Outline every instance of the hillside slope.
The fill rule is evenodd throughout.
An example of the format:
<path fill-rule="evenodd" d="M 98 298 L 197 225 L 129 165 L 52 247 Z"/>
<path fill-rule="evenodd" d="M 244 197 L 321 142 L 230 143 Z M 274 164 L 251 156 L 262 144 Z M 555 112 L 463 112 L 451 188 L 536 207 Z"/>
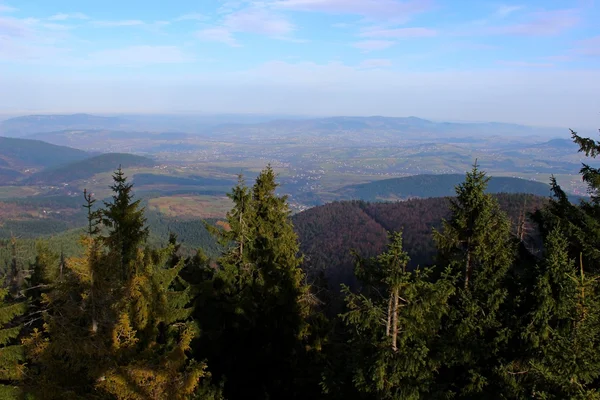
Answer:
<path fill-rule="evenodd" d="M 384 250 L 387 243 L 387 231 L 404 231 L 404 246 L 411 258 L 410 266 L 432 264 L 435 250 L 432 238 L 432 229 L 441 227 L 442 219 L 449 216 L 449 198 L 430 198 L 428 199 L 414 199 L 403 202 L 389 203 L 370 203 L 358 201 L 336 202 L 313 208 L 295 215 L 293 221 L 301 246 L 301 250 L 306 256 L 304 267 L 309 273 L 324 271 L 331 286 L 337 288 L 341 282 L 353 283 L 353 260 L 350 252 L 352 248 L 365 257 L 377 255 Z M 501 208 L 506 211 L 513 222 L 513 231 L 516 231 L 516 225 L 524 206 L 526 211 L 531 212 L 541 207 L 548 200 L 542 197 L 524 194 L 497 194 Z M 532 223 L 528 221 L 527 226 L 529 233 L 527 241 L 532 244 L 537 236 Z"/>
<path fill-rule="evenodd" d="M 451 196 L 455 195 L 455 187 L 464 181 L 464 174 L 451 174 L 435 175 L 419 175 L 381 180 L 373 182 L 343 187 L 336 192 L 342 199 L 351 200 L 376 201 L 395 200 L 411 198 L 423 198 Z M 546 197 L 550 195 L 550 188 L 548 184 L 523 179 L 508 177 L 491 177 L 488 187 L 488 193 L 526 193 Z"/>
<path fill-rule="evenodd" d="M 63 165 L 45 170 L 32 175 L 25 181 L 29 184 L 42 184 L 51 185 L 72 182 L 77 180 L 89 178 L 98 173 L 114 171 L 120 164 L 123 168 L 138 167 L 151 167 L 155 165 L 154 161 L 146 157 L 131 154 L 121 153 L 107 153 L 77 162 Z"/>
<path fill-rule="evenodd" d="M 0 137 L 0 166 L 13 169 L 37 167 L 51 167 L 71 162 L 83 160 L 92 156 L 84 151 L 64 146 L 53 145 L 39 140 L 21 139 L 4 137 Z"/>

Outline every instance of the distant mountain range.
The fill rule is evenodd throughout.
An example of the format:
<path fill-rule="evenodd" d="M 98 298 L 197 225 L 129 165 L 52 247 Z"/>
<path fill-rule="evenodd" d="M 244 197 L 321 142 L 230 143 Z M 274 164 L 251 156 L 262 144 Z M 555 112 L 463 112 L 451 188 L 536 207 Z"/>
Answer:
<path fill-rule="evenodd" d="M 35 115 L 12 118 L 0 122 L 0 136 L 23 137 L 30 135 L 67 130 L 100 130 L 143 131 L 172 130 L 189 133 L 218 134 L 240 132 L 252 133 L 258 130 L 265 132 L 276 132 L 281 135 L 310 131 L 314 133 L 351 131 L 356 132 L 395 132 L 407 135 L 429 134 L 435 136 L 521 136 L 529 135 L 551 137 L 564 135 L 565 130 L 561 128 L 543 128 L 503 123 L 473 123 L 435 122 L 415 117 L 384 117 L 380 116 L 362 117 L 338 117 L 303 119 L 291 119 L 264 121 L 265 117 L 247 118 L 233 116 L 229 119 L 225 116 L 211 118 L 206 116 L 147 116 L 105 117 L 86 114 L 75 114 L 71 115 Z"/>
<path fill-rule="evenodd" d="M 347 186 L 335 192 L 342 199 L 351 199 L 367 201 L 378 201 L 403 200 L 413 198 L 422 198 L 455 196 L 455 187 L 464 181 L 464 174 L 445 174 L 435 175 L 425 174 L 398 178 L 386 179 L 363 184 Z M 491 177 L 488 187 L 488 193 L 527 193 L 546 197 L 550 195 L 550 188 L 548 184 L 512 177 Z"/>
<path fill-rule="evenodd" d="M 70 115 L 33 115 L 13 118 L 0 122 L 0 135 L 15 137 L 22 137 L 33 134 L 44 132 L 60 131 L 66 129 L 119 129 L 125 122 L 121 118 L 113 117 L 104 117 L 85 114 L 74 114 Z"/>

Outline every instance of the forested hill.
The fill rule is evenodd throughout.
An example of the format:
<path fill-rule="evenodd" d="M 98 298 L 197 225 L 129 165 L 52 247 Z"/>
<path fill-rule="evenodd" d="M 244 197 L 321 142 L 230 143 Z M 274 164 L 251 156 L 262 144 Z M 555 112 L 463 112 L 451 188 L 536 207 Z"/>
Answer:
<path fill-rule="evenodd" d="M 421 198 L 453 196 L 455 192 L 455 187 L 465 179 L 463 174 L 443 174 L 439 175 L 427 174 L 398 178 L 388 179 L 362 184 L 352 185 L 341 188 L 337 192 L 343 199 L 352 200 L 375 201 L 404 199 L 416 197 Z M 548 184 L 512 177 L 491 177 L 487 190 L 490 193 L 526 193 L 541 196 L 550 196 L 550 188 Z"/>
<path fill-rule="evenodd" d="M 441 227 L 442 220 L 450 215 L 448 198 L 430 198 L 428 199 L 414 199 L 402 202 L 387 203 L 383 202 L 373 203 L 358 201 L 335 202 L 313 208 L 293 216 L 294 227 L 298 234 L 302 252 L 306 255 L 304 269 L 310 273 L 324 271 L 331 287 L 338 287 L 341 282 L 352 284 L 354 279 L 352 250 L 365 257 L 375 256 L 383 251 L 388 242 L 387 232 L 402 230 L 404 234 L 404 247 L 411 258 L 410 266 L 432 264 L 435 249 L 432 237 L 432 229 Z M 495 194 L 502 209 L 506 211 L 513 223 L 513 230 L 516 234 L 518 222 L 522 211 L 532 212 L 538 209 L 546 202 L 547 198 L 526 194 L 503 194 Z M 537 234 L 533 230 L 533 224 L 527 220 L 526 225 L 527 240 L 532 241 L 536 240 Z"/>
<path fill-rule="evenodd" d="M 26 180 L 29 183 L 59 184 L 89 178 L 98 173 L 114 171 L 114 165 L 120 165 L 124 168 L 137 167 L 151 167 L 157 164 L 152 159 L 145 157 L 131 154 L 121 153 L 107 153 L 80 161 L 45 170 L 31 176 Z"/>
<path fill-rule="evenodd" d="M 84 151 L 64 146 L 53 145 L 39 140 L 20 139 L 4 137 L 0 137 L 0 167 L 10 169 L 40 167 L 52 167 L 67 163 L 83 160 L 90 157 L 92 155 Z"/>

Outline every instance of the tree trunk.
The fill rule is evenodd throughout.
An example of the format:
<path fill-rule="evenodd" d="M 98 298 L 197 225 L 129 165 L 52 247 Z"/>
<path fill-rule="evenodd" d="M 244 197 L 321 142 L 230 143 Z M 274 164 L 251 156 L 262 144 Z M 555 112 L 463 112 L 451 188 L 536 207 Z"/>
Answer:
<path fill-rule="evenodd" d="M 471 239 L 469 238 L 467 242 L 467 258 L 465 267 L 464 288 L 466 289 L 468 288 L 471 271 L 471 249 L 470 242 L 471 244 Z"/>
<path fill-rule="evenodd" d="M 399 288 L 395 288 L 393 296 L 393 303 L 392 326 L 392 350 L 397 352 L 397 344 L 398 324 L 398 300 L 399 292 L 398 294 Z"/>
<path fill-rule="evenodd" d="M 390 293 L 388 304 L 387 318 L 386 331 L 386 336 L 388 337 L 390 336 L 390 332 L 392 315 L 392 309 L 393 299 L 391 294 Z"/>

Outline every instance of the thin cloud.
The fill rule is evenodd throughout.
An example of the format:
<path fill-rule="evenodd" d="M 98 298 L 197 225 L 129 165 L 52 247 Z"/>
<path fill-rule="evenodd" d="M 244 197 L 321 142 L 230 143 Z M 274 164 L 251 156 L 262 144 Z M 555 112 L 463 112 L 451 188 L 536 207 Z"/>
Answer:
<path fill-rule="evenodd" d="M 88 20 L 89 18 L 88 16 L 82 13 L 78 12 L 74 13 L 60 13 L 53 15 L 52 16 L 48 18 L 48 20 L 53 21 L 64 21 L 72 19 L 81 20 Z"/>
<path fill-rule="evenodd" d="M 433 29 L 427 28 L 417 27 L 412 28 L 405 28 L 389 29 L 373 28 L 362 31 L 359 35 L 360 37 L 373 38 L 407 38 L 428 37 L 432 37 L 437 35 L 437 31 Z"/>
<path fill-rule="evenodd" d="M 497 63 L 504 66 L 511 67 L 537 68 L 549 68 L 554 66 L 554 64 L 552 63 L 529 62 L 526 61 L 498 61 Z"/>
<path fill-rule="evenodd" d="M 110 65 L 133 66 L 160 64 L 178 64 L 192 61 L 191 57 L 181 51 L 178 47 L 172 46 L 132 46 L 123 48 L 102 50 L 91 53 L 82 63 L 93 65 Z"/>
<path fill-rule="evenodd" d="M 368 68 L 382 68 L 391 67 L 393 64 L 391 60 L 387 59 L 370 59 L 362 61 L 359 65 L 359 68 L 365 69 Z"/>
<path fill-rule="evenodd" d="M 24 37 L 31 33 L 32 33 L 32 26 L 35 20 L 27 20 L 8 17 L 0 17 L 0 37 Z"/>
<path fill-rule="evenodd" d="M 198 31 L 195 36 L 199 39 L 205 41 L 209 41 L 223 43 L 228 45 L 232 47 L 240 47 L 240 45 L 233 36 L 231 32 L 227 29 L 223 27 L 212 27 L 214 28 L 209 28 Z"/>
<path fill-rule="evenodd" d="M 0 13 L 6 13 L 13 12 L 17 11 L 17 9 L 13 7 L 6 5 L 0 4 Z"/>
<path fill-rule="evenodd" d="M 577 43 L 577 47 L 575 48 L 574 53 L 585 56 L 600 56 L 600 36 L 596 36 L 588 39 L 582 40 Z"/>
<path fill-rule="evenodd" d="M 430 10 L 432 6 L 432 1 L 428 0 L 414 0 L 410 1 L 388 0 L 279 0 L 271 3 L 274 7 L 300 11 L 329 13 L 332 14 L 349 14 L 358 15 L 369 18 L 385 20 L 392 20 L 400 23 L 408 20 L 416 14 Z"/>
<path fill-rule="evenodd" d="M 208 19 L 208 17 L 202 14 L 198 13 L 190 13 L 179 16 L 173 20 L 177 22 L 182 21 L 204 21 Z"/>
<path fill-rule="evenodd" d="M 395 44 L 395 41 L 377 40 L 364 40 L 366 41 L 361 41 L 353 43 L 353 47 L 357 48 L 365 52 L 367 52 L 387 49 Z"/>
<path fill-rule="evenodd" d="M 294 31 L 295 27 L 292 23 L 282 16 L 270 12 L 263 9 L 248 9 L 229 14 L 225 19 L 223 25 L 231 31 L 235 32 L 258 33 L 256 34 L 283 36 L 288 34 Z"/>
<path fill-rule="evenodd" d="M 486 33 L 505 35 L 530 36 L 550 36 L 559 34 L 578 25 L 581 20 L 577 10 L 566 9 L 564 10 L 558 10 L 538 12 L 532 14 L 530 20 L 522 23 L 502 26 L 490 27 Z"/>
<path fill-rule="evenodd" d="M 524 6 L 518 5 L 505 5 L 501 6 L 496 10 L 495 15 L 496 16 L 500 18 L 504 18 L 524 8 Z"/>
<path fill-rule="evenodd" d="M 114 21 L 93 21 L 92 24 L 96 26 L 103 27 L 117 27 L 138 26 L 146 24 L 143 21 L 139 20 L 116 20 Z"/>

